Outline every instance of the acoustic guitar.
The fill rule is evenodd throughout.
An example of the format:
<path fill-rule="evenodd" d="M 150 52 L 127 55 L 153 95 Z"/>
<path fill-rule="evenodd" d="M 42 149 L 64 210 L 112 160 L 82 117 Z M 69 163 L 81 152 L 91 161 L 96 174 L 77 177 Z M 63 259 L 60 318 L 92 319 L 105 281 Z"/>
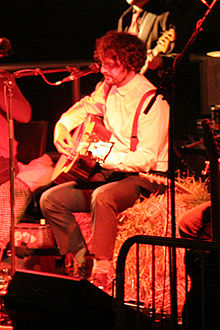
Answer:
<path fill-rule="evenodd" d="M 106 129 L 101 118 L 94 115 L 89 115 L 83 123 L 77 127 L 72 136 L 72 140 L 74 145 L 71 158 L 65 155 L 61 155 L 56 165 L 52 175 L 52 181 L 58 184 L 70 181 L 86 181 L 93 172 L 97 162 L 102 163 L 109 154 L 113 146 L 113 142 L 109 142 L 112 133 Z M 156 182 L 160 184 L 168 185 L 169 181 L 166 177 L 155 175 L 151 173 L 139 173 L 140 176 L 152 182 Z M 179 183 L 175 182 L 177 189 L 185 193 L 193 194 L 192 192 Z"/>
<path fill-rule="evenodd" d="M 83 181 L 87 180 L 93 171 L 98 161 L 103 162 L 110 152 L 113 145 L 109 140 L 112 133 L 106 129 L 103 123 L 102 118 L 94 115 L 88 115 L 85 121 L 74 130 L 72 137 L 73 145 L 74 145 L 73 149 L 71 153 L 73 157 L 68 157 L 65 155 L 61 155 L 56 165 L 52 175 L 52 181 L 58 184 L 70 181 Z"/>

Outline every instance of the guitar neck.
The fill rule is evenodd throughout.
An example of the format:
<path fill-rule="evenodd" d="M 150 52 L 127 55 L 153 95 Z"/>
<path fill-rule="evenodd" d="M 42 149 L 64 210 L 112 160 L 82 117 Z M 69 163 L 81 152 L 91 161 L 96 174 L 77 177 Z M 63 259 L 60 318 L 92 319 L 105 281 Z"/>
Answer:
<path fill-rule="evenodd" d="M 149 173 L 145 173 L 141 172 L 139 175 L 144 178 L 149 180 L 151 182 L 155 182 L 159 184 L 164 184 L 162 185 L 168 186 L 171 182 L 171 180 L 166 177 L 161 176 Z M 179 191 L 183 193 L 194 195 L 195 195 L 192 191 L 188 189 L 181 184 L 179 182 L 175 181 L 175 188 Z"/>
<path fill-rule="evenodd" d="M 163 33 L 159 39 L 158 38 L 157 45 L 151 50 L 151 54 L 147 55 L 147 59 L 146 59 L 145 63 L 140 72 L 141 74 L 145 74 L 145 73 L 147 70 L 150 62 L 161 53 L 165 53 L 169 50 L 170 44 L 171 42 L 175 41 L 176 36 L 175 31 L 175 30 L 172 26 L 171 28 Z"/>

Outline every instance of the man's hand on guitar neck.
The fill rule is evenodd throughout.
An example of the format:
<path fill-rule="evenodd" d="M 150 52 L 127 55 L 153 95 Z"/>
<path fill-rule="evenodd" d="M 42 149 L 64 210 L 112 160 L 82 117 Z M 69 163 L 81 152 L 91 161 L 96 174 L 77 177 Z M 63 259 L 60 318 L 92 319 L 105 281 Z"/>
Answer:
<path fill-rule="evenodd" d="M 141 74 L 145 74 L 148 69 L 152 70 L 156 70 L 162 68 L 163 64 L 163 60 L 161 55 L 159 54 L 155 56 L 154 56 L 152 48 L 147 51 L 147 58 L 145 64 L 142 68 L 140 72 Z"/>
<path fill-rule="evenodd" d="M 149 49 L 147 52 L 147 56 L 148 68 L 152 70 L 156 70 L 157 69 L 163 65 L 163 60 L 160 54 L 159 54 L 155 56 L 153 54 L 153 50 Z"/>
<path fill-rule="evenodd" d="M 54 144 L 57 149 L 59 153 L 63 154 L 71 158 L 73 157 L 72 151 L 74 147 L 71 135 L 63 124 L 58 122 L 55 127 L 54 136 Z"/>
<path fill-rule="evenodd" d="M 157 42 L 157 45 L 152 49 L 148 49 L 147 52 L 147 58 L 145 64 L 140 71 L 141 74 L 145 74 L 145 72 L 149 69 L 154 70 L 158 69 L 158 73 L 162 74 L 160 69 L 162 68 L 163 64 L 163 59 L 160 53 L 164 54 L 169 52 L 169 54 L 174 46 L 174 44 L 173 44 L 176 39 L 176 35 L 175 28 L 170 26 L 169 30 L 164 31 L 162 35 L 160 37 Z"/>

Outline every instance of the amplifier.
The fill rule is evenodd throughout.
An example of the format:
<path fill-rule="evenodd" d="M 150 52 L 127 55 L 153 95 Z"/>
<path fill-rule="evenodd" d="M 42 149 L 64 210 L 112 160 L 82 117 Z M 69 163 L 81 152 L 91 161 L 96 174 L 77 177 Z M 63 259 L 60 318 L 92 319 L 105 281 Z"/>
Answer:
<path fill-rule="evenodd" d="M 52 249 L 56 248 L 55 240 L 53 236 L 51 228 L 48 224 L 26 223 L 20 223 L 15 225 L 15 247 L 20 247 L 18 246 L 24 245 L 28 248 L 33 249 Z"/>

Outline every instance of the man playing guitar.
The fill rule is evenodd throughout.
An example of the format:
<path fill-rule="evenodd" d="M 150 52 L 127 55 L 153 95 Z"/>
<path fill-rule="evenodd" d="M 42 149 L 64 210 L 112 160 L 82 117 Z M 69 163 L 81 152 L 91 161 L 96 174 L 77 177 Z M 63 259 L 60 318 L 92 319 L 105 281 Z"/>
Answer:
<path fill-rule="evenodd" d="M 153 171 L 157 173 L 166 172 L 168 167 L 168 144 L 169 104 L 159 95 L 148 113 L 143 113 L 155 92 L 155 87 L 139 72 L 146 59 L 146 52 L 144 43 L 135 36 L 124 32 L 110 31 L 96 41 L 95 57 L 100 63 L 104 81 L 99 84 L 91 95 L 83 98 L 62 115 L 55 127 L 54 142 L 58 151 L 71 159 L 74 146 L 72 139 L 71 132 L 85 121 L 90 114 L 102 117 L 105 128 L 111 133 L 109 141 L 113 144 L 111 149 L 89 176 L 89 178 L 79 183 L 77 179 L 57 185 L 43 193 L 40 203 L 44 216 L 51 225 L 61 255 L 72 253 L 79 266 L 77 271 L 79 278 L 89 278 L 92 271 L 92 282 L 97 286 L 106 288 L 108 273 L 112 261 L 117 230 L 118 214 L 134 204 L 138 197 L 145 192 L 146 197 L 151 193 L 164 192 L 164 187 L 157 183 L 140 176 L 138 172 L 146 172 Z M 89 252 L 73 212 L 91 212 L 93 222 L 92 245 Z M 93 131 L 93 125 L 90 120 L 86 129 L 88 133 Z M 85 146 L 88 140 L 84 138 Z M 105 149 L 101 144 L 101 150 Z M 81 153 L 81 146 L 78 152 Z"/>

